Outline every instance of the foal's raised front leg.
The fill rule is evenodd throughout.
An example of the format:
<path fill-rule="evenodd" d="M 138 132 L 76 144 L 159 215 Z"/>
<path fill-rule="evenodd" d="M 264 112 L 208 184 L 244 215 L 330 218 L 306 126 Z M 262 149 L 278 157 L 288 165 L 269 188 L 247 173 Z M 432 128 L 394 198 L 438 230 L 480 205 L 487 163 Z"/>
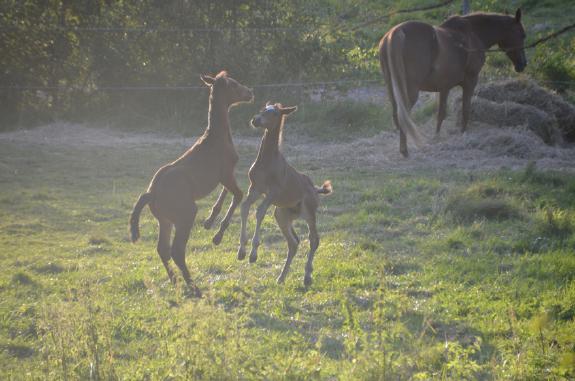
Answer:
<path fill-rule="evenodd" d="M 273 198 L 272 198 L 271 194 L 267 194 L 263 201 L 258 207 L 256 214 L 256 226 L 253 238 L 252 239 L 252 247 L 249 259 L 250 263 L 256 262 L 257 258 L 257 252 L 260 242 L 260 238 L 259 236 L 261 224 L 269 207 L 272 203 Z"/>
<path fill-rule="evenodd" d="M 224 218 L 221 223 L 218 231 L 212 240 L 215 245 L 220 245 L 223 235 L 229 224 L 235 210 L 237 206 L 241 201 L 243 197 L 243 193 L 237 184 L 235 177 L 232 172 L 226 176 L 222 182 L 223 185 L 233 194 L 233 198 L 231 203 Z"/>
<path fill-rule="evenodd" d="M 222 186 L 222 190 L 216 202 L 212 208 L 209 217 L 204 221 L 203 225 L 205 229 L 210 229 L 212 226 L 215 220 L 219 214 L 228 192 L 226 188 Z"/>
<path fill-rule="evenodd" d="M 245 246 L 247 242 L 247 220 L 249 215 L 249 211 L 251 206 L 257 199 L 261 194 L 255 190 L 252 186 L 250 186 L 247 197 L 244 201 L 241 206 L 241 225 L 240 240 L 240 244 L 237 255 L 238 260 L 244 260 L 246 253 Z"/>

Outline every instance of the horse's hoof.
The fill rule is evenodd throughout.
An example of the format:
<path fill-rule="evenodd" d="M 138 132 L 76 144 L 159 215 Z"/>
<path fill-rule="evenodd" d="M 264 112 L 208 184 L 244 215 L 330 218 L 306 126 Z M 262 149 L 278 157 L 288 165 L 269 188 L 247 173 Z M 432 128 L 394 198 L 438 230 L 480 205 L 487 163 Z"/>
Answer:
<path fill-rule="evenodd" d="M 213 220 L 207 219 L 203 222 L 203 227 L 207 230 L 211 229 L 213 225 Z"/>
<path fill-rule="evenodd" d="M 312 282 L 312 278 L 311 275 L 309 276 L 306 275 L 304 278 L 304 285 L 306 288 L 310 286 L 311 286 Z"/>
<path fill-rule="evenodd" d="M 249 259 L 249 263 L 255 263 L 257 260 L 257 254 L 251 253 Z"/>
<path fill-rule="evenodd" d="M 285 277 L 283 277 L 280 275 L 281 276 L 277 278 L 277 284 L 284 284 L 285 280 Z"/>
<path fill-rule="evenodd" d="M 202 293 L 200 289 L 198 287 L 194 286 L 188 286 L 184 294 L 187 298 L 202 298 Z"/>
<path fill-rule="evenodd" d="M 219 245 L 221 243 L 223 234 L 219 233 L 213 237 L 212 241 L 214 245 Z"/>
<path fill-rule="evenodd" d="M 245 248 L 241 247 L 238 250 L 237 254 L 237 258 L 238 260 L 242 260 L 245 259 L 246 253 Z"/>

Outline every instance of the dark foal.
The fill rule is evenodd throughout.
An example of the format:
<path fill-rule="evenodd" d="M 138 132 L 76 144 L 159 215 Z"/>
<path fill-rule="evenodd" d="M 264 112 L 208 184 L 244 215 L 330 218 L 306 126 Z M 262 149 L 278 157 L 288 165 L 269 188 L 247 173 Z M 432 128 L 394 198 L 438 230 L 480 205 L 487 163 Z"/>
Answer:
<path fill-rule="evenodd" d="M 262 112 L 252 118 L 251 125 L 265 130 L 256 161 L 252 165 L 249 171 L 250 185 L 247 197 L 241 207 L 241 225 L 240 246 L 238 252 L 238 259 L 243 260 L 246 254 L 245 247 L 247 241 L 246 224 L 250 207 L 261 195 L 265 195 L 263 202 L 259 205 L 256 215 L 257 224 L 252 241 L 252 248 L 249 260 L 254 263 L 257 259 L 257 252 L 260 242 L 260 226 L 270 205 L 276 205 L 274 216 L 288 244 L 288 250 L 286 262 L 280 275 L 277 279 L 278 283 L 283 283 L 288 272 L 293 258 L 296 254 L 299 243 L 299 239 L 292 225 L 293 221 L 298 218 L 304 219 L 308 225 L 310 246 L 305 270 L 304 285 L 309 286 L 312 282 L 313 261 L 315 253 L 319 245 L 319 237 L 316 226 L 316 214 L 319 203 L 319 194 L 329 195 L 333 191 L 330 181 L 325 181 L 322 187 L 316 187 L 312 182 L 309 177 L 299 172 L 287 163 L 280 150 L 282 130 L 286 116 L 295 111 L 297 107 L 283 107 L 279 104 L 272 105 L 268 103 Z"/>
<path fill-rule="evenodd" d="M 415 124 L 408 114 L 418 99 L 419 91 L 439 92 L 439 107 L 435 135 L 439 135 L 442 123 L 446 115 L 447 98 L 451 88 L 461 86 L 463 90 L 462 101 L 462 133 L 466 130 L 469 118 L 471 98 L 478 80 L 479 74 L 485 62 L 485 51 L 495 44 L 504 50 L 518 72 L 523 71 L 527 63 L 524 50 L 525 31 L 521 23 L 521 10 L 518 9 L 514 17 L 508 15 L 480 13 L 451 17 L 438 27 L 420 22 L 410 21 L 397 25 L 387 32 L 380 42 L 379 47 L 380 64 L 385 80 L 393 109 L 393 120 L 400 133 L 400 152 L 407 157 L 406 133 L 419 145 L 422 141 Z"/>
<path fill-rule="evenodd" d="M 234 195 L 233 200 L 221 224 L 220 229 L 214 238 L 214 243 L 219 243 L 237 206 L 241 201 L 243 194 L 235 180 L 234 171 L 238 158 L 231 136 L 228 112 L 230 107 L 242 102 L 249 102 L 253 100 L 253 91 L 229 77 L 226 72 L 222 72 L 214 78 L 207 76 L 200 77 L 210 89 L 208 125 L 204 133 L 192 147 L 177 160 L 160 168 L 154 176 L 146 193 L 142 194 L 135 205 L 130 220 L 131 238 L 134 243 L 139 237 L 139 217 L 144 206 L 148 204 L 152 213 L 159 222 L 159 232 L 157 249 L 171 281 L 175 283 L 175 277 L 169 263 L 172 258 L 180 270 L 187 284 L 199 297 L 200 291 L 196 286 L 192 286 L 191 278 L 185 262 L 186 245 L 197 214 L 196 201 L 210 194 L 220 183 Z M 227 191 L 221 194 L 209 219 L 215 218 Z M 170 245 L 171 231 L 175 225 L 175 235 Z"/>

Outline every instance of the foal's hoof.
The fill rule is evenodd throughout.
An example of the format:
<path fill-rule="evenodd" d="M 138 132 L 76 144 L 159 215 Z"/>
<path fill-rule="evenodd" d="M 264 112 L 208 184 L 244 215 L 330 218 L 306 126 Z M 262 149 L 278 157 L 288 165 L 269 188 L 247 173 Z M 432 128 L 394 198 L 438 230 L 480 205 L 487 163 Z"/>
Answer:
<path fill-rule="evenodd" d="M 306 288 L 310 286 L 311 286 L 312 282 L 312 278 L 311 275 L 306 275 L 304 278 L 304 285 Z"/>
<path fill-rule="evenodd" d="M 213 219 L 206 219 L 203 223 L 203 227 L 207 230 L 211 229 L 213 225 Z"/>
<path fill-rule="evenodd" d="M 284 277 L 280 275 L 277 279 L 277 284 L 284 284 L 285 282 L 285 277 Z"/>
<path fill-rule="evenodd" d="M 252 251 L 252 253 L 250 255 L 249 259 L 249 263 L 255 263 L 257 260 L 257 253 Z"/>
<path fill-rule="evenodd" d="M 241 247 L 238 250 L 237 254 L 237 258 L 238 260 L 242 260 L 245 259 L 246 253 L 246 252 L 245 248 Z"/>
<path fill-rule="evenodd" d="M 221 243 L 223 235 L 223 233 L 218 232 L 213 238 L 212 240 L 213 244 L 218 245 Z"/>

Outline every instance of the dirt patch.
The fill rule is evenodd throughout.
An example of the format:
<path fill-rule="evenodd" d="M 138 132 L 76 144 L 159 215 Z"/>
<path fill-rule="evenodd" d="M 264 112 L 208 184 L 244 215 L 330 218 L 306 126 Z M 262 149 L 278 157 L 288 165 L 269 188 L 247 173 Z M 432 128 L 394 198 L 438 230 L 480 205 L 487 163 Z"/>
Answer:
<path fill-rule="evenodd" d="M 530 162 L 535 161 L 538 168 L 575 171 L 575 146 L 551 146 L 544 144 L 539 136 L 525 127 L 507 128 L 503 129 L 480 123 L 472 123 L 468 132 L 460 134 L 453 117 L 445 121 L 441 139 L 437 141 L 429 139 L 429 144 L 420 149 L 410 145 L 410 158 L 404 159 L 399 153 L 399 138 L 397 132 L 382 132 L 376 135 L 347 142 L 322 142 L 285 133 L 283 150 L 285 154 L 294 164 L 311 168 L 336 168 L 341 169 L 368 168 L 395 169 L 440 168 L 456 168 L 470 170 L 480 170 L 506 168 L 515 169 L 523 168 Z M 194 143 L 197 137 L 168 136 L 155 133 L 126 133 L 103 128 L 95 128 L 71 124 L 52 124 L 31 130 L 21 130 L 0 134 L 0 143 L 61 146 L 82 148 L 115 147 L 126 149 L 157 145 L 159 149 L 166 146 L 188 147 Z M 242 137 L 235 136 L 234 141 L 239 148 L 255 153 L 259 144 L 260 138 Z M 425 135 L 433 136 L 435 122 L 431 120 L 420 128 Z"/>
<path fill-rule="evenodd" d="M 457 108 L 444 123 L 440 139 L 427 139 L 429 143 L 420 149 L 410 145 L 410 158 L 404 159 L 399 153 L 399 138 L 396 132 L 384 131 L 374 136 L 348 141 L 326 142 L 296 135 L 286 130 L 283 150 L 288 159 L 300 168 L 315 169 L 331 168 L 346 169 L 367 168 L 386 169 L 406 169 L 429 168 L 434 169 L 457 168 L 466 170 L 521 169 L 534 162 L 538 169 L 575 171 L 575 144 L 553 144 L 560 140 L 557 136 L 557 125 L 563 133 L 572 127 L 575 132 L 575 108 L 556 95 L 552 94 L 530 82 L 513 81 L 482 86 L 475 100 L 473 119 L 466 134 L 460 134 L 456 120 L 460 112 Z M 36 144 L 58 146 L 93 147 L 116 147 L 124 149 L 152 145 L 183 149 L 192 145 L 197 138 L 157 132 L 153 133 L 129 133 L 103 128 L 93 128 L 76 124 L 56 123 L 31 130 L 21 130 L 0 134 L 0 144 Z M 260 138 L 235 136 L 234 141 L 240 153 L 252 159 L 259 144 Z M 431 137 L 435 131 L 435 112 L 427 123 L 419 127 L 422 134 Z M 458 105 L 457 97 L 452 97 L 453 103 Z M 388 120 L 374 123 L 392 123 Z"/>

